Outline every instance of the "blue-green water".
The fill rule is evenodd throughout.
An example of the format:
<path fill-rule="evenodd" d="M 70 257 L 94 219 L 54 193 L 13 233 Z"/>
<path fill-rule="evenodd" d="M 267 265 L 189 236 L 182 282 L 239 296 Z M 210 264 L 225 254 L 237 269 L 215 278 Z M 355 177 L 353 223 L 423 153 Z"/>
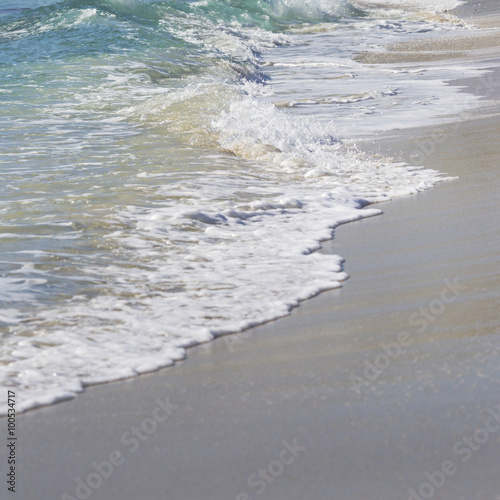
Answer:
<path fill-rule="evenodd" d="M 418 72 L 412 81 L 405 69 L 378 69 L 355 61 L 355 52 L 428 31 L 456 29 L 452 22 L 438 16 L 431 22 L 412 11 L 368 7 L 368 3 L 324 0 L 190 1 L 81 0 L 65 1 L 8 0 L 0 8 L 0 283 L 1 373 L 4 385 L 17 387 L 22 409 L 73 396 L 87 384 L 119 378 L 157 369 L 183 357 L 185 347 L 286 314 L 299 302 L 345 280 L 341 257 L 311 254 L 339 223 L 378 213 L 377 209 L 358 210 L 369 203 L 426 189 L 442 179 L 439 174 L 360 156 L 345 140 L 351 126 L 370 134 L 382 120 L 386 128 L 404 117 L 410 125 L 420 118 L 404 107 L 414 99 L 426 99 L 444 84 L 437 79 L 433 87 Z"/>

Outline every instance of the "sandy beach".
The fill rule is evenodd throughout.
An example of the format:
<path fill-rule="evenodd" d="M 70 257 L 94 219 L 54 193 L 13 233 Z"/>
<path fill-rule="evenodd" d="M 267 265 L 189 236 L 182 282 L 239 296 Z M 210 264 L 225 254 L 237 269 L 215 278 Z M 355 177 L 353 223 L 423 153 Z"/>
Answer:
<path fill-rule="evenodd" d="M 500 422 L 500 277 L 499 174 L 500 144 L 499 73 L 487 77 L 454 83 L 488 99 L 489 104 L 446 125 L 391 132 L 375 143 L 360 144 L 360 149 L 436 169 L 457 178 L 420 194 L 377 205 L 385 214 L 338 227 L 321 251 L 346 256 L 345 270 L 351 277 L 340 288 L 303 303 L 286 318 L 190 349 L 186 360 L 162 371 L 119 382 L 90 387 L 75 399 L 18 416 L 18 498 L 25 500 L 133 500 L 141 498 L 148 500 L 376 500 L 500 500 Z M 486 27 L 499 26 L 498 5 L 494 1 L 468 2 L 456 14 Z M 500 39 L 492 34 L 484 44 L 457 47 L 461 57 L 481 57 L 484 62 L 500 58 Z M 428 47 L 415 47 L 411 54 L 428 51 Z"/>

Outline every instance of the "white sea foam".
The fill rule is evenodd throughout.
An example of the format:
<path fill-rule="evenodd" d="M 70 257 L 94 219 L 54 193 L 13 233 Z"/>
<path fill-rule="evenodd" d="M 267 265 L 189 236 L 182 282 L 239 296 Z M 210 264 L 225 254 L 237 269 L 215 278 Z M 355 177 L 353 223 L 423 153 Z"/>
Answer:
<path fill-rule="evenodd" d="M 342 140 L 340 128 L 354 125 L 368 134 L 403 121 L 414 124 L 423 114 L 409 114 L 410 103 L 436 98 L 424 116 L 433 118 L 458 97 L 447 89 L 445 80 L 460 71 L 454 66 L 416 68 L 368 67 L 352 59 L 355 45 L 374 46 L 423 29 L 446 30 L 438 22 L 366 20 L 336 28 L 335 36 L 305 38 L 302 34 L 278 34 L 236 23 L 227 26 L 186 16 L 176 25 L 168 17 L 159 22 L 165 33 L 206 51 L 203 70 L 186 77 L 172 60 L 156 66 L 118 57 L 111 65 L 97 59 L 77 92 L 72 92 L 72 71 L 54 80 L 56 101 L 39 102 L 40 85 L 33 83 L 37 106 L 30 114 L 10 120 L 10 134 L 34 128 L 30 143 L 12 151 L 2 161 L 10 195 L 2 199 L 4 259 L 0 285 L 5 306 L 0 316 L 3 325 L 1 377 L 6 386 L 18 388 L 20 411 L 74 396 L 89 384 L 120 379 L 167 366 L 183 358 L 187 347 L 288 314 L 300 301 L 340 285 L 347 278 L 341 256 L 314 253 L 337 225 L 382 213 L 378 208 L 364 208 L 368 204 L 425 190 L 446 178 L 437 172 L 367 157 Z M 347 3 L 284 1 L 273 3 L 278 8 L 335 16 L 349 8 Z M 303 94 L 292 85 L 307 81 L 308 91 Z M 262 68 L 262 52 L 274 48 Z M 9 166 L 10 157 L 17 159 L 16 169 Z M 293 109 L 278 109 L 274 100 Z M 353 30 L 361 39 L 352 43 Z M 88 83 L 98 77 L 99 85 Z"/>
<path fill-rule="evenodd" d="M 104 243 L 115 249 L 115 262 L 107 264 L 91 259 L 79 269 L 86 278 L 100 284 L 91 296 L 74 296 L 54 309 L 40 308 L 30 320 L 37 329 L 23 339 L 10 337 L 4 347 L 9 352 L 9 364 L 0 367 L 3 377 L 14 381 L 24 396 L 20 409 L 46 404 L 72 396 L 88 384 L 117 379 L 167 366 L 184 356 L 184 348 L 229 332 L 235 332 L 286 314 L 299 302 L 327 289 L 335 288 L 346 278 L 340 257 L 313 253 L 337 224 L 381 213 L 378 209 L 359 210 L 366 203 L 417 192 L 432 186 L 444 178 L 434 171 L 415 170 L 385 162 L 374 162 L 348 150 L 335 139 L 335 128 L 317 124 L 311 119 L 291 116 L 258 99 L 259 84 L 247 84 L 237 99 L 232 99 L 226 111 L 212 121 L 210 128 L 221 148 L 248 159 L 251 163 L 230 163 L 231 170 L 204 168 L 202 175 L 185 176 L 183 181 L 155 186 L 149 194 L 165 202 L 153 207 L 130 206 L 117 211 L 115 217 L 124 227 L 104 236 Z M 21 285 L 28 292 L 45 278 Z M 20 334 L 27 329 L 21 324 L 13 330 Z M 148 180 L 147 170 L 135 178 Z"/>

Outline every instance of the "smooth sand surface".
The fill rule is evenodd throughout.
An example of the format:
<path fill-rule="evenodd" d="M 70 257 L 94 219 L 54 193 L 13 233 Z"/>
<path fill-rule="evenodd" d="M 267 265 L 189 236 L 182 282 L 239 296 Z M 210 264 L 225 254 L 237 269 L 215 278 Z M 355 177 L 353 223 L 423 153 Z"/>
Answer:
<path fill-rule="evenodd" d="M 455 15 L 464 20 L 482 27 L 498 27 L 500 17 L 499 6 L 497 0 L 462 0 L 463 4 L 456 8 L 453 12 Z"/>
<path fill-rule="evenodd" d="M 474 0 L 468 0 L 454 11 L 459 25 L 467 28 L 458 30 L 454 33 L 449 33 L 445 36 L 441 37 L 423 38 L 400 43 L 391 44 L 381 52 L 362 52 L 356 58 L 359 62 L 367 64 L 419 63 L 433 62 L 443 60 L 462 59 L 479 61 L 489 57 L 491 53 L 499 55 L 497 49 L 500 44 L 500 6 L 493 0 L 481 2 Z M 470 29 L 474 27 L 482 29 Z"/>
<path fill-rule="evenodd" d="M 446 126 L 408 130 L 363 148 L 408 159 L 420 155 L 425 165 L 460 177 L 419 195 L 379 205 L 386 215 L 339 227 L 333 241 L 325 243 L 324 250 L 346 256 L 345 269 L 351 276 L 342 289 L 327 293 L 301 305 L 290 317 L 189 350 L 187 359 L 170 369 L 122 382 L 93 387 L 74 400 L 18 416 L 18 493 L 11 498 L 42 500 L 89 498 L 99 500 L 250 500 L 401 500 L 412 498 L 411 487 L 419 497 L 446 500 L 500 500 L 500 424 L 500 336 L 500 225 L 497 218 L 500 211 L 500 118 L 492 105 L 489 115 Z M 470 88 L 480 91 L 478 80 L 468 82 Z"/>

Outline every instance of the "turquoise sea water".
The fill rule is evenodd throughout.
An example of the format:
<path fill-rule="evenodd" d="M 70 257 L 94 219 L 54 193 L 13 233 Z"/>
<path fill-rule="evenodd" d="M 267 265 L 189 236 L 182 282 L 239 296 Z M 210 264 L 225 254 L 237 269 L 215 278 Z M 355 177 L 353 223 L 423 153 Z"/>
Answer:
<path fill-rule="evenodd" d="M 426 4 L 313 0 L 147 1 L 131 0 L 7 1 L 0 8 L 0 280 L 1 376 L 5 385 L 17 388 L 23 409 L 73 396 L 86 385 L 150 371 L 183 358 L 185 347 L 286 314 L 298 301 L 339 285 L 346 278 L 340 257 L 312 254 L 337 224 L 379 213 L 378 209 L 359 210 L 369 203 L 426 189 L 443 179 L 439 173 L 361 156 L 348 140 L 361 131 L 366 135 L 385 128 L 410 125 L 439 112 L 457 97 L 445 85 L 444 76 L 466 71 L 452 67 L 417 70 L 395 67 L 380 68 L 355 62 L 355 52 L 375 49 L 388 42 L 464 28 L 458 21 L 441 12 L 454 1 Z"/>

